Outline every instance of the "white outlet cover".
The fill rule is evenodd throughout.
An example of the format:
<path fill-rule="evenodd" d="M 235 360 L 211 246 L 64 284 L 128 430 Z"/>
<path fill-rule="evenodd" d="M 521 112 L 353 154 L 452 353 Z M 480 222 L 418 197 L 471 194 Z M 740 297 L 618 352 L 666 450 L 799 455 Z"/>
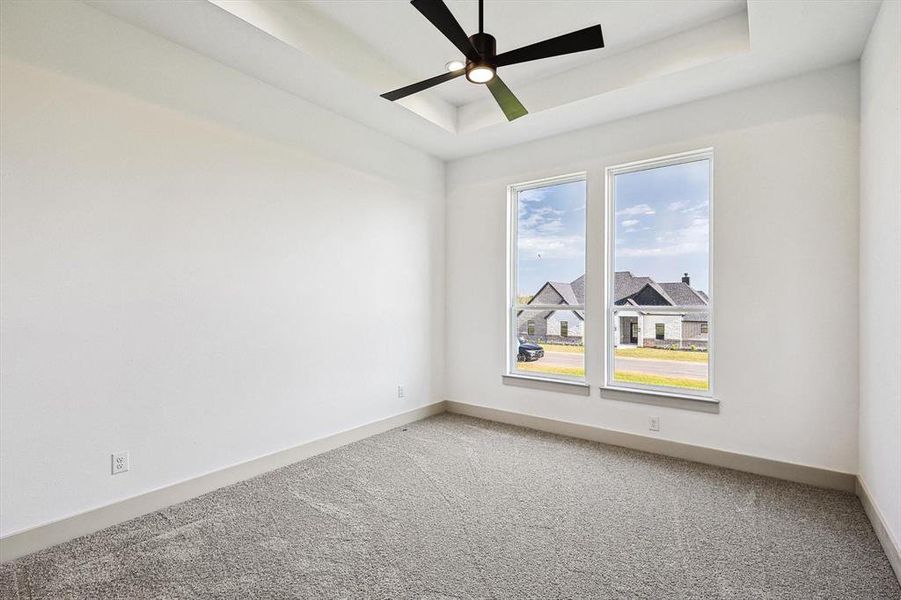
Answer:
<path fill-rule="evenodd" d="M 405 397 L 405 393 L 404 386 L 402 385 L 398 385 L 397 388 L 397 397 L 399 398 L 403 398 Z"/>
<path fill-rule="evenodd" d="M 649 429 L 652 431 L 660 431 L 660 421 L 659 417 L 649 417 Z"/>
<path fill-rule="evenodd" d="M 130 466 L 129 454 L 128 451 L 111 454 L 111 474 L 114 475 L 126 472 L 128 471 Z"/>

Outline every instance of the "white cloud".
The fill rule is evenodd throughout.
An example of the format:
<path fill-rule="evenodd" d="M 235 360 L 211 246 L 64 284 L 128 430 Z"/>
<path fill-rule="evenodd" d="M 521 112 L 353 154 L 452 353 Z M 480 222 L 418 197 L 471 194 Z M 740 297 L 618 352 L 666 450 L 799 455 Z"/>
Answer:
<path fill-rule="evenodd" d="M 668 232 L 656 238 L 658 245 L 651 247 L 628 247 L 617 249 L 617 256 L 626 257 L 671 256 L 708 252 L 709 222 L 708 218 L 695 218 L 686 227 Z"/>
<path fill-rule="evenodd" d="M 554 207 L 527 205 L 520 203 L 518 226 L 518 247 L 520 255 L 524 258 L 537 259 L 540 255 L 541 259 L 579 258 L 584 255 L 585 239 L 583 235 L 559 235 L 566 229 L 562 217 L 566 211 Z M 527 200 L 531 202 L 537 198 L 532 197 Z"/>
<path fill-rule="evenodd" d="M 683 208 L 687 205 L 687 201 L 676 201 L 669 203 L 667 208 L 671 211 L 675 211 L 679 210 Z"/>
<path fill-rule="evenodd" d="M 548 192 L 548 190 L 544 188 L 535 188 L 523 191 L 518 194 L 518 199 L 521 205 L 523 203 L 540 202 L 546 199 Z"/>
<path fill-rule="evenodd" d="M 688 214 L 693 212 L 697 212 L 702 210 L 706 210 L 709 204 L 708 200 L 693 206 L 689 206 L 682 209 L 680 212 L 684 214 Z"/>
<path fill-rule="evenodd" d="M 580 259 L 584 257 L 585 249 L 585 233 L 574 231 L 576 224 L 584 220 L 584 213 L 578 213 L 584 206 L 572 208 L 554 205 L 550 202 L 541 203 L 549 193 L 544 189 L 536 189 L 520 193 L 517 229 L 518 239 L 518 251 L 521 258 L 528 260 Z"/>
<path fill-rule="evenodd" d="M 585 237 L 580 235 L 574 235 L 550 237 L 540 236 L 520 235 L 518 242 L 518 253 L 525 258 L 538 258 L 539 254 L 542 259 L 580 258 L 584 256 L 585 248 Z"/>
<path fill-rule="evenodd" d="M 621 222 L 621 225 L 625 227 L 630 227 L 636 225 L 640 222 L 638 219 L 626 219 Z"/>
<path fill-rule="evenodd" d="M 657 214 L 655 210 L 647 204 L 639 204 L 616 212 L 617 215 L 627 216 L 642 215 L 652 215 Z"/>
<path fill-rule="evenodd" d="M 563 229 L 563 225 L 560 218 L 564 211 L 548 207 L 525 208 L 522 204 L 520 206 L 518 226 L 521 233 L 534 232 L 552 233 Z"/>

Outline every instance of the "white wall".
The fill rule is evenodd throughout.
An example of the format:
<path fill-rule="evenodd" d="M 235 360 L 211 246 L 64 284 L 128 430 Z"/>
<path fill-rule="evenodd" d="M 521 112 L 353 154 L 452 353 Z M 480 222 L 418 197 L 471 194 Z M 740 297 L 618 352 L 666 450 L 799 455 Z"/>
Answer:
<path fill-rule="evenodd" d="M 442 399 L 443 366 L 444 168 L 439 161 L 77 2 L 2 2 L 2 71 L 0 71 L 2 190 L 2 341 L 0 531 L 6 535 Z M 110 477 L 111 451 L 131 452 L 132 471 Z M 406 384 L 406 399 L 396 398 L 396 384 Z"/>
<path fill-rule="evenodd" d="M 665 340 L 672 340 L 681 341 L 682 337 L 682 316 L 653 315 L 647 315 L 640 318 L 640 323 L 639 336 L 641 340 L 657 341 L 656 336 L 656 324 L 663 324 Z"/>
<path fill-rule="evenodd" d="M 547 318 L 547 334 L 552 335 L 559 336 L 561 331 L 561 322 L 566 320 L 568 337 L 578 338 L 582 337 L 582 322 L 575 312 L 571 311 L 556 311 Z"/>
<path fill-rule="evenodd" d="M 660 415 L 663 438 L 854 473 L 857 466 L 857 404 L 858 120 L 858 67 L 848 65 L 449 163 L 447 178 L 447 310 L 446 387 L 449 399 L 649 435 L 648 415 Z M 504 385 L 505 187 L 509 184 L 582 170 L 588 171 L 588 380 L 593 387 L 602 384 L 602 293 L 605 166 L 709 146 L 715 150 L 714 276 L 716 397 L 721 401 L 721 414 L 715 415 L 601 399 L 595 387 L 590 398 Z"/>
<path fill-rule="evenodd" d="M 893 535 L 896 549 L 901 541 L 901 337 L 901 237 L 901 159 L 901 3 L 886 1 L 882 6 L 861 60 L 860 253 L 860 476 Z"/>

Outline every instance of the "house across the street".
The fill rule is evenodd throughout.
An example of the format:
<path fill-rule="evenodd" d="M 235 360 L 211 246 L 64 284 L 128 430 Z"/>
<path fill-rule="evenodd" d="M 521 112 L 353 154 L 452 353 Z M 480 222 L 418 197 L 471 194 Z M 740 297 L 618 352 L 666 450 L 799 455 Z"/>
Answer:
<path fill-rule="evenodd" d="M 624 307 L 617 311 L 614 331 L 616 346 L 672 347 L 706 349 L 709 337 L 708 324 L 708 298 L 705 292 L 692 288 L 687 272 L 678 282 L 657 282 L 648 277 L 636 277 L 629 271 L 615 272 L 614 291 L 614 305 Z M 563 307 L 584 305 L 584 275 L 571 282 L 546 282 L 528 303 L 537 305 L 558 304 L 562 307 L 557 310 L 537 312 L 520 311 L 518 318 L 518 334 L 531 341 L 571 344 L 582 344 L 584 315 L 582 310 L 568 310 Z M 661 312 L 660 307 L 675 307 L 682 310 Z"/>

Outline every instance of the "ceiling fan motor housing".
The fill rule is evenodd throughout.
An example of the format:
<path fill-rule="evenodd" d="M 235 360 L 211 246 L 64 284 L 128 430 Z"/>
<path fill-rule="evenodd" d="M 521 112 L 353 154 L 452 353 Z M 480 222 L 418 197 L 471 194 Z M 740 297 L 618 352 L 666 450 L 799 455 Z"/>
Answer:
<path fill-rule="evenodd" d="M 472 35 L 469 39 L 481 58 L 478 62 L 467 59 L 466 68 L 467 79 L 477 83 L 485 83 L 483 82 L 475 81 L 470 77 L 470 73 L 473 69 L 480 68 L 487 68 L 494 72 L 496 71 L 496 40 L 494 36 L 486 33 L 477 33 Z"/>

